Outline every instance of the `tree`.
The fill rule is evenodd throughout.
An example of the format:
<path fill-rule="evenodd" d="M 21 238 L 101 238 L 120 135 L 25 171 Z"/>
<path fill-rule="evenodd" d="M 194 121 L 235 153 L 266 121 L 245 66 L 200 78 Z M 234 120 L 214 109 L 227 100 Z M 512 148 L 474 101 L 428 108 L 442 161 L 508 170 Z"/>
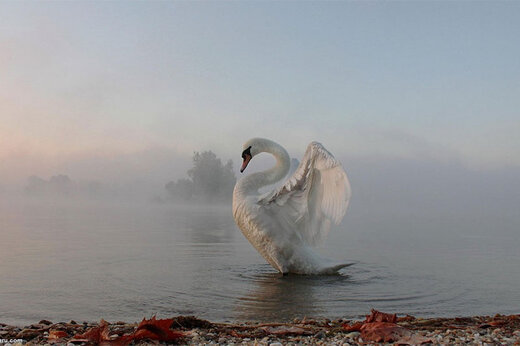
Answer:
<path fill-rule="evenodd" d="M 52 193 L 60 195 L 67 195 L 71 193 L 72 192 L 73 184 L 70 178 L 66 175 L 63 175 L 59 174 L 61 175 L 52 176 L 49 181 L 48 184 L 50 189 Z"/>
<path fill-rule="evenodd" d="M 33 175 L 27 179 L 27 184 L 24 189 L 27 194 L 32 195 L 42 195 L 46 193 L 47 191 L 47 181 L 37 176 Z"/>
<path fill-rule="evenodd" d="M 73 192 L 74 186 L 74 182 L 66 175 L 59 174 L 51 177 L 50 180 L 46 180 L 34 175 L 29 177 L 27 181 L 27 185 L 25 187 L 25 192 L 30 195 L 46 196 L 57 195 L 69 195 Z"/>
<path fill-rule="evenodd" d="M 195 152 L 193 156 L 193 167 L 187 171 L 189 179 L 180 179 L 176 182 L 172 181 L 166 184 L 165 187 L 169 194 L 175 199 L 182 199 L 184 200 L 194 198 L 209 201 L 213 201 L 231 199 L 233 189 L 236 179 L 233 169 L 233 162 L 230 160 L 224 165 L 218 157 L 211 151 L 205 151 L 201 153 Z"/>
<path fill-rule="evenodd" d="M 231 196 L 233 187 L 236 180 L 232 167 L 232 162 L 230 159 L 224 166 L 220 159 L 211 151 L 205 151 L 201 153 L 195 152 L 193 156 L 193 162 L 194 166 L 187 172 L 189 177 L 192 179 L 196 193 L 202 196 L 209 201 L 213 201 L 219 199 L 224 199 Z"/>
<path fill-rule="evenodd" d="M 165 187 L 168 192 L 174 199 L 183 200 L 188 200 L 192 199 L 193 193 L 193 183 L 191 180 L 184 178 L 177 180 L 177 182 L 172 181 L 167 183 Z"/>

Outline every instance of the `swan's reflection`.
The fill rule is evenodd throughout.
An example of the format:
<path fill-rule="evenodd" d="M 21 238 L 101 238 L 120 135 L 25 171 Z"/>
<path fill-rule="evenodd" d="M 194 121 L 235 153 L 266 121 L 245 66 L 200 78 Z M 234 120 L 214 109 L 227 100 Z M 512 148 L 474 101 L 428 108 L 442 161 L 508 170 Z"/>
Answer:
<path fill-rule="evenodd" d="M 235 308 L 237 319 L 249 321 L 288 321 L 298 317 L 300 319 L 306 316 L 313 317 L 323 316 L 327 311 L 327 307 L 323 305 L 327 300 L 327 290 L 337 288 L 348 281 L 348 276 L 339 275 L 323 276 L 314 276 L 292 275 L 284 276 L 277 273 L 262 273 L 253 278 L 254 287 L 247 295 L 238 299 Z"/>

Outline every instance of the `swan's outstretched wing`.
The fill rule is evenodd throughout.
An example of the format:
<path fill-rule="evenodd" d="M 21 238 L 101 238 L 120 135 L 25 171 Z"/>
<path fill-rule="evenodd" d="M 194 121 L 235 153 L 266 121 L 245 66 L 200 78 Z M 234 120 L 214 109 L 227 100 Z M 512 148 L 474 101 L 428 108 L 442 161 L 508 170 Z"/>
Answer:
<path fill-rule="evenodd" d="M 289 223 L 298 231 L 304 241 L 310 245 L 316 245 L 322 242 L 330 229 L 332 223 L 339 224 L 346 212 L 351 195 L 350 184 L 346 173 L 340 163 L 318 142 L 311 142 L 308 147 L 300 164 L 294 173 L 283 186 L 269 193 L 263 195 L 258 199 L 258 204 L 264 207 L 283 224 Z"/>

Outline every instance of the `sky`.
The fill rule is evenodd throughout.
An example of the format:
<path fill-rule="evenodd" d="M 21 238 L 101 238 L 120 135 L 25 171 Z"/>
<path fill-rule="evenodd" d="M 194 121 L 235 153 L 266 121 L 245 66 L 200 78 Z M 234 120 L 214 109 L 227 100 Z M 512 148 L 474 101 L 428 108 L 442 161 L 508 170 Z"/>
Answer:
<path fill-rule="evenodd" d="M 34 174 L 44 177 L 66 173 L 74 179 L 154 179 L 158 181 L 183 176 L 193 151 L 212 150 L 225 160 L 233 159 L 237 168 L 244 141 L 252 137 L 269 137 L 286 147 L 292 156 L 300 158 L 310 140 L 320 141 L 336 156 L 359 165 L 372 162 L 428 162 L 433 167 L 465 169 L 476 174 L 492 170 L 508 177 L 520 168 L 520 44 L 520 2 L 452 1 L 397 2 L 227 1 L 219 2 L 127 1 L 5 1 L 0 3 L 0 182 L 17 184 Z"/>

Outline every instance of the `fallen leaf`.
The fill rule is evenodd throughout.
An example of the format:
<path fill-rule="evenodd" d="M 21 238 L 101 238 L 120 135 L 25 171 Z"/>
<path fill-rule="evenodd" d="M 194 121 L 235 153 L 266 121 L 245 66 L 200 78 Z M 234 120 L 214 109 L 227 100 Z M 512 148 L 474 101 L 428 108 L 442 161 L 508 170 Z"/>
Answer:
<path fill-rule="evenodd" d="M 52 330 L 49 332 L 48 339 L 51 340 L 59 339 L 65 337 L 69 336 L 68 335 L 66 332 L 59 330 Z"/>
<path fill-rule="evenodd" d="M 488 322 L 488 324 L 494 327 L 499 327 L 504 325 L 508 322 L 501 320 L 499 321 L 494 321 Z"/>
<path fill-rule="evenodd" d="M 154 315 L 150 320 L 144 319 L 138 326 L 136 330 L 133 334 L 133 340 L 151 339 L 161 341 L 173 341 L 185 335 L 181 332 L 171 330 L 170 327 L 173 323 L 173 319 L 161 319 L 157 320 Z"/>
<path fill-rule="evenodd" d="M 409 315 L 407 315 L 403 317 L 398 317 L 397 320 L 397 322 L 408 322 L 416 320 L 416 317 Z"/>
<path fill-rule="evenodd" d="M 144 319 L 133 333 L 120 336 L 116 336 L 110 337 L 107 321 L 101 320 L 98 327 L 93 327 L 82 334 L 77 334 L 74 338 L 69 341 L 73 342 L 86 342 L 100 345 L 121 346 L 127 345 L 133 341 L 148 339 L 160 341 L 173 341 L 183 336 L 183 333 L 175 331 L 169 329 L 172 323 L 173 319 L 161 319 L 157 320 L 154 316 L 149 320 Z"/>
<path fill-rule="evenodd" d="M 379 322 L 385 322 L 396 323 L 397 321 L 397 315 L 395 314 L 391 314 L 378 311 L 372 308 L 371 313 L 371 314 L 366 317 L 365 321 L 366 323 Z"/>
<path fill-rule="evenodd" d="M 364 342 L 395 342 L 396 344 L 415 345 L 431 342 L 431 340 L 412 333 L 409 329 L 395 324 L 398 320 L 396 314 L 391 314 L 382 312 L 372 309 L 371 314 L 367 316 L 364 322 L 358 322 L 352 325 L 344 324 L 343 327 L 347 332 L 359 331 Z M 416 318 L 408 315 L 399 321 L 412 321 Z"/>
<path fill-rule="evenodd" d="M 342 326 L 347 332 L 360 331 L 360 328 L 365 324 L 362 322 L 357 322 L 352 325 L 347 324 L 343 324 Z"/>
<path fill-rule="evenodd" d="M 93 327 L 88 330 L 84 333 L 75 335 L 72 339 L 76 341 L 83 340 L 87 340 L 90 342 L 98 344 L 105 340 L 105 336 L 108 341 L 108 323 L 102 319 L 97 327 Z"/>
<path fill-rule="evenodd" d="M 411 332 L 405 328 L 397 325 L 398 324 L 387 322 L 372 322 L 370 323 L 365 323 L 360 329 L 362 337 L 364 341 L 385 342 L 391 342 L 396 341 L 402 338 L 411 334 Z"/>

